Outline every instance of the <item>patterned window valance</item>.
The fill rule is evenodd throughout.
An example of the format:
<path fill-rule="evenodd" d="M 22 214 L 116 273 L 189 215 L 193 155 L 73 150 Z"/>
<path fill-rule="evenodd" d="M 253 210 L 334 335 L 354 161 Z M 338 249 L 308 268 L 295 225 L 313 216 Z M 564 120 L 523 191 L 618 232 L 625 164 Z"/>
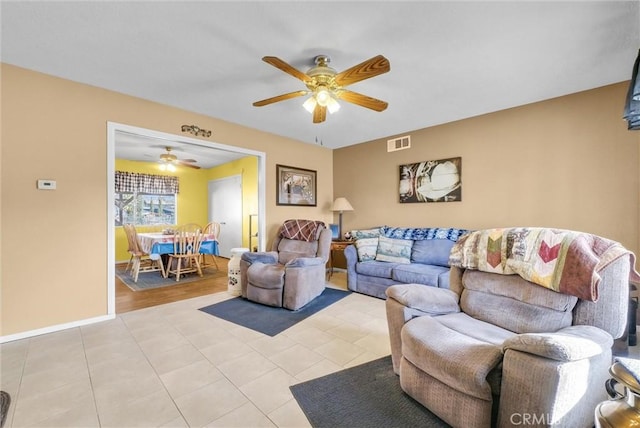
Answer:
<path fill-rule="evenodd" d="M 123 171 L 115 171 L 115 191 L 119 193 L 135 193 L 158 194 L 175 194 L 179 193 L 179 177 L 127 172 Z"/>

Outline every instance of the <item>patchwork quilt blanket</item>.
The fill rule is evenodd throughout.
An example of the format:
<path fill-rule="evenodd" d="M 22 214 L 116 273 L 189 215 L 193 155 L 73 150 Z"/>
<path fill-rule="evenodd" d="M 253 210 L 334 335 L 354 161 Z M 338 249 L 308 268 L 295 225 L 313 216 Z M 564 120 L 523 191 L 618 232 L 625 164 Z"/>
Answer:
<path fill-rule="evenodd" d="M 598 300 L 598 286 L 601 279 L 599 272 L 611 263 L 621 257 L 628 256 L 631 264 L 630 281 L 636 282 L 640 281 L 640 276 L 635 270 L 635 255 L 617 242 L 596 235 L 560 229 L 520 227 L 480 230 L 471 232 L 461 237 L 451 249 L 449 264 L 453 266 L 502 274 L 517 274 L 531 282 L 559 292 L 576 296 L 582 299 L 593 301 Z"/>

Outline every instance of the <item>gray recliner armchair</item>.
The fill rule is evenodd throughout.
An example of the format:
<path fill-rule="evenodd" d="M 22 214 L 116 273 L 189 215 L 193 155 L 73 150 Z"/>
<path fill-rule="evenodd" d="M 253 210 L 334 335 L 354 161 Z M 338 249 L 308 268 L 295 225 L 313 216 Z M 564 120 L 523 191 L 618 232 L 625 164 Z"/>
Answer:
<path fill-rule="evenodd" d="M 272 250 L 268 252 L 244 252 L 240 262 L 242 297 L 262 304 L 294 310 L 299 309 L 320 295 L 325 290 L 326 265 L 329 256 L 331 241 L 331 232 L 323 222 L 310 220 L 286 220 L 272 244 Z"/>
<path fill-rule="evenodd" d="M 403 390 L 453 427 L 532 426 L 593 427 L 594 409 L 606 396 L 604 385 L 612 359 L 613 340 L 623 335 L 627 317 L 629 282 L 633 255 L 624 255 L 604 264 L 597 272 L 599 294 L 596 301 L 554 291 L 531 282 L 518 275 L 487 272 L 469 268 L 451 266 L 450 290 L 411 284 L 394 285 L 388 289 L 386 305 L 394 371 L 399 375 Z M 473 244 L 465 250 L 467 255 L 483 245 Z"/>

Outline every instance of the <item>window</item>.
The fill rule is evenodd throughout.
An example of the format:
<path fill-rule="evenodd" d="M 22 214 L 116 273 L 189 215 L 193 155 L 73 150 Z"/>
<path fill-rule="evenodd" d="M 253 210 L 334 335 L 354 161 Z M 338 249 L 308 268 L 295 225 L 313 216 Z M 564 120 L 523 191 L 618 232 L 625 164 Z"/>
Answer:
<path fill-rule="evenodd" d="M 139 193 L 116 193 L 115 198 L 115 220 L 117 227 L 129 223 L 136 225 L 155 225 L 159 224 L 176 225 L 176 194 L 164 195 L 159 195 Z"/>
<path fill-rule="evenodd" d="M 115 226 L 121 226 L 127 223 L 131 223 L 137 225 L 176 224 L 176 203 L 179 190 L 178 177 L 133 173 L 116 171 L 115 188 Z"/>

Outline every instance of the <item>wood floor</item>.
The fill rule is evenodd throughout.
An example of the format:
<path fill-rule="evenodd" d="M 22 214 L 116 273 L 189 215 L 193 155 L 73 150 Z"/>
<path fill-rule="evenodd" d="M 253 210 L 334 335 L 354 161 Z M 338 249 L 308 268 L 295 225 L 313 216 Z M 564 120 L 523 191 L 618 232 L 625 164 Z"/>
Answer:
<path fill-rule="evenodd" d="M 140 291 L 133 291 L 123 283 L 116 277 L 116 312 L 118 314 L 144 308 L 163 304 L 227 290 L 228 282 L 226 276 L 218 278 L 209 279 L 171 286 L 148 290 Z M 217 257 L 218 266 L 220 270 L 226 272 L 228 264 L 228 258 Z"/>

